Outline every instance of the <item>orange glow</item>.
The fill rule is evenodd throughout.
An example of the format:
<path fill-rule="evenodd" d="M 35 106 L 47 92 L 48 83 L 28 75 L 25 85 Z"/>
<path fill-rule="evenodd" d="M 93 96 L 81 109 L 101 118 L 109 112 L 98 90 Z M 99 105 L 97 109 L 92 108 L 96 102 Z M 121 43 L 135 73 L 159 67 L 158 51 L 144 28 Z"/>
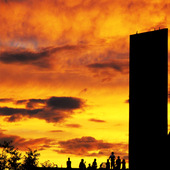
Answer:
<path fill-rule="evenodd" d="M 81 158 L 85 158 L 87 166 L 96 156 L 99 167 L 101 162 L 105 162 L 112 151 L 128 162 L 128 131 L 129 107 L 127 101 L 129 97 L 129 64 L 129 35 L 137 32 L 149 31 L 170 26 L 169 15 L 170 4 L 160 0 L 143 1 L 118 0 L 114 1 L 106 0 L 100 0 L 100 2 L 95 0 L 69 0 L 65 1 L 61 0 L 35 0 L 25 0 L 21 1 L 17 0 L 0 0 L 0 66 L 0 75 L 1 85 L 0 92 L 1 96 L 0 103 L 0 113 L 1 135 L 14 139 L 20 150 L 24 151 L 27 146 L 41 150 L 40 163 L 48 159 L 65 168 L 67 157 L 71 157 L 73 167 L 77 167 Z M 88 148 L 75 148 L 75 155 L 64 148 L 67 144 L 61 145 L 63 141 L 68 142 L 78 140 L 92 139 L 102 147 L 95 147 L 91 144 Z M 19 137 L 23 139 L 22 148 L 17 141 Z M 68 100 L 73 104 L 70 106 L 62 104 Z M 60 108 L 55 102 L 61 102 L 62 107 Z M 11 112 L 4 108 L 11 108 Z M 104 147 L 107 142 L 108 147 Z M 85 154 L 81 154 L 83 149 Z M 2 138 L 0 135 L 0 142 Z"/>

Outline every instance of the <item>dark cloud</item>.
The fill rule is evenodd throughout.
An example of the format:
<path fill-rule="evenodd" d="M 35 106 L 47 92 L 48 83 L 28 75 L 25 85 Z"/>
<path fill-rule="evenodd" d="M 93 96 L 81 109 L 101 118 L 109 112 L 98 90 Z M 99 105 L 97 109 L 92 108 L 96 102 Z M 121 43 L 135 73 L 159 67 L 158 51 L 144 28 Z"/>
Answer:
<path fill-rule="evenodd" d="M 79 124 L 66 124 L 67 127 L 76 128 L 80 128 L 82 126 Z"/>
<path fill-rule="evenodd" d="M 0 52 L 0 62 L 7 64 L 27 64 L 32 65 L 43 68 L 48 68 L 52 67 L 52 63 L 50 61 L 53 53 L 57 54 L 60 52 L 64 51 L 77 50 L 85 47 L 77 45 L 64 45 L 66 46 L 56 47 L 51 47 L 43 48 L 38 51 L 23 50 L 24 49 L 17 49 L 9 51 Z"/>
<path fill-rule="evenodd" d="M 88 65 L 88 67 L 93 68 L 99 69 L 104 68 L 111 68 L 116 70 L 121 71 L 121 67 L 116 63 L 96 63 Z"/>
<path fill-rule="evenodd" d="M 65 141 L 59 141 L 59 148 L 60 146 L 61 150 L 56 150 L 57 152 L 61 153 L 70 154 L 79 155 L 94 156 L 89 153 L 89 152 L 98 150 L 100 152 L 104 149 L 111 149 L 113 146 L 113 144 L 105 142 L 102 140 L 96 140 L 95 138 L 88 136 L 85 137 L 72 139 Z"/>
<path fill-rule="evenodd" d="M 103 69 L 110 68 L 120 72 L 123 72 L 127 70 L 128 68 L 128 62 L 120 61 L 110 61 L 112 62 L 107 62 L 95 63 L 87 65 L 89 68 L 98 69 Z"/>
<path fill-rule="evenodd" d="M 98 119 L 97 119 L 91 118 L 93 119 L 89 119 L 89 121 L 101 123 L 105 123 L 106 121 Z"/>
<path fill-rule="evenodd" d="M 63 110 L 71 109 L 75 109 L 82 108 L 80 107 L 84 104 L 83 103 L 79 98 L 67 97 L 51 97 L 48 101 L 47 99 L 47 104 L 48 106 L 53 108 L 54 109 L 65 109 Z"/>
<path fill-rule="evenodd" d="M 77 109 L 81 108 L 84 104 L 84 100 L 83 102 L 80 98 L 68 97 L 57 97 L 53 96 L 48 99 L 30 99 L 18 100 L 14 103 L 19 104 L 25 104 L 26 108 L 35 108 L 37 105 L 42 104 L 46 105 L 46 107 L 48 107 L 58 110 L 68 110 Z"/>
<path fill-rule="evenodd" d="M 31 108 L 29 109 L 33 108 L 41 106 L 39 105 L 41 104 L 45 104 L 46 100 L 44 99 L 29 99 L 26 104 L 26 108 Z"/>
<path fill-rule="evenodd" d="M 8 135 L 3 133 L 1 129 L 0 132 L 0 144 L 3 144 L 5 140 L 7 142 L 8 142 L 12 141 L 12 145 L 13 145 L 17 148 L 24 151 L 28 149 L 26 148 L 33 148 L 41 150 L 43 150 L 47 148 L 52 146 L 55 143 L 54 140 L 46 138 L 29 139 L 26 139 L 16 135 Z"/>
<path fill-rule="evenodd" d="M 35 115 L 36 114 L 40 111 L 43 111 L 41 109 L 27 110 L 29 109 L 16 108 L 2 107 L 0 107 L 0 115 L 6 116 L 15 115 L 13 114 L 18 114 L 27 115 L 27 114 L 31 116 L 31 115 Z"/>
<path fill-rule="evenodd" d="M 52 131 L 48 131 L 54 133 L 63 132 L 63 130 L 50 130 Z"/>
<path fill-rule="evenodd" d="M 0 53 L 0 61 L 6 64 L 13 64 L 11 63 L 20 64 L 30 64 L 35 65 L 39 67 L 45 67 L 43 68 L 50 67 L 50 62 L 49 64 L 48 56 L 52 53 L 51 50 L 47 49 L 44 49 L 39 52 L 27 51 L 20 50 L 16 51 L 17 50 L 11 51 L 7 51 Z"/>
<path fill-rule="evenodd" d="M 14 103 L 18 105 L 19 104 L 25 104 L 26 106 L 26 108 L 32 109 L 38 107 L 42 108 L 40 107 L 42 107 L 41 104 L 45 104 L 46 103 L 46 99 L 26 99 L 22 100 L 18 100 L 14 102 Z"/>
<path fill-rule="evenodd" d="M 1 98 L 0 101 L 0 103 L 5 103 L 11 102 L 15 101 L 11 98 Z"/>
<path fill-rule="evenodd" d="M 27 103 L 28 100 L 18 100 L 14 102 L 16 103 L 14 104 L 23 104 Z"/>
<path fill-rule="evenodd" d="M 69 97 L 52 97 L 48 99 L 27 99 L 15 101 L 16 104 L 25 104 L 25 108 L 16 108 L 4 107 L 0 107 L 0 116 L 6 116 L 5 119 L 6 121 L 11 122 L 15 122 L 20 120 L 23 118 L 34 118 L 43 119 L 47 121 L 48 122 L 53 122 L 55 123 L 63 121 L 66 118 L 71 117 L 72 114 L 74 114 L 74 110 L 78 109 L 82 109 L 84 106 L 84 102 L 83 100 L 79 98 Z"/>
<path fill-rule="evenodd" d="M 0 107 L 0 115 L 7 116 L 13 115 L 16 114 L 22 114 L 23 115 L 27 113 L 27 110 L 26 109 L 16 108 L 2 107 Z"/>
<path fill-rule="evenodd" d="M 22 119 L 22 115 L 20 114 L 16 114 L 9 116 L 3 119 L 8 122 L 13 122 L 20 121 Z"/>
<path fill-rule="evenodd" d="M 111 151 L 114 151 L 116 155 L 118 155 L 125 158 L 126 157 L 128 156 L 128 144 L 122 143 L 113 143 L 105 142 L 102 140 L 98 140 L 93 137 L 89 136 L 85 136 L 81 138 L 76 138 L 65 141 L 60 141 L 58 142 L 59 146 L 60 149 L 56 150 L 55 151 L 59 153 L 66 154 L 72 154 L 82 156 L 95 156 L 97 157 L 102 156 L 106 156 L 110 155 Z"/>

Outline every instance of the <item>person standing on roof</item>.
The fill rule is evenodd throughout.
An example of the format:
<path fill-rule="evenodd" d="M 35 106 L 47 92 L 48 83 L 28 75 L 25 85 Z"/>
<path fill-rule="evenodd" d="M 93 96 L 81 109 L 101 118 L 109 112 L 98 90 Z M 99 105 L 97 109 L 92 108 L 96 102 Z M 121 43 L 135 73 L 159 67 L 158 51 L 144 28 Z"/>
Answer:
<path fill-rule="evenodd" d="M 111 161 L 111 169 L 114 169 L 115 167 L 115 157 L 114 152 L 112 152 L 109 158 Z"/>

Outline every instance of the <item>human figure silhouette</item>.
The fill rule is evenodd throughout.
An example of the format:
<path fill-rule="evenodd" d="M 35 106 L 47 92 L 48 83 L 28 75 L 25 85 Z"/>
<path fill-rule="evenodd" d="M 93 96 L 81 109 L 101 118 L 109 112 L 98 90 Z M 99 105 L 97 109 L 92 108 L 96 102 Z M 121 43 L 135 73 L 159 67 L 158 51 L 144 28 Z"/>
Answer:
<path fill-rule="evenodd" d="M 121 160 L 119 156 L 118 157 L 116 161 L 116 170 L 120 170 L 121 164 Z"/>
<path fill-rule="evenodd" d="M 111 158 L 111 169 L 114 169 L 115 167 L 115 157 L 114 152 L 111 152 L 111 154 L 109 158 L 110 160 Z"/>
<path fill-rule="evenodd" d="M 123 159 L 122 164 L 122 170 L 125 170 L 126 168 L 126 163 L 125 159 Z"/>
<path fill-rule="evenodd" d="M 97 169 L 97 163 L 95 158 L 92 164 L 92 169 L 95 169 L 93 170 Z"/>
<path fill-rule="evenodd" d="M 86 169 L 91 170 L 92 169 L 91 164 L 88 164 L 88 168 Z"/>
<path fill-rule="evenodd" d="M 67 169 L 71 169 L 71 163 L 70 158 L 68 158 L 67 165 Z"/>
<path fill-rule="evenodd" d="M 79 165 L 79 167 L 81 170 L 85 170 L 86 168 L 84 161 L 84 159 L 81 159 L 81 161 Z"/>
<path fill-rule="evenodd" d="M 106 164 L 106 169 L 109 170 L 110 170 L 110 163 L 108 158 Z"/>

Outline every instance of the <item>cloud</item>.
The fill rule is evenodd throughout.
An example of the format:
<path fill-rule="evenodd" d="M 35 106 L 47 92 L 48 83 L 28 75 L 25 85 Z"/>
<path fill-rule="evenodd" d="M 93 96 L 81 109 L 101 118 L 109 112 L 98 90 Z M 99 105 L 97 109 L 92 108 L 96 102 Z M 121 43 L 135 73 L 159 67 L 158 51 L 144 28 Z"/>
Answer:
<path fill-rule="evenodd" d="M 46 138 L 29 139 L 23 138 L 19 136 L 15 135 L 12 135 L 4 134 L 2 130 L 0 130 L 0 144 L 3 144 L 5 140 L 7 142 L 8 142 L 12 141 L 12 145 L 13 145 L 17 148 L 24 151 L 28 149 L 26 148 L 34 148 L 39 150 L 43 150 L 50 147 L 55 144 L 54 140 Z"/>
<path fill-rule="evenodd" d="M 56 133 L 61 132 L 65 132 L 62 130 L 52 130 L 48 132 Z"/>
<path fill-rule="evenodd" d="M 57 152 L 66 154 L 83 155 L 90 156 L 94 156 L 90 153 L 89 152 L 98 150 L 99 156 L 101 152 L 101 151 L 107 149 L 111 149 L 113 146 L 113 144 L 105 142 L 102 140 L 97 140 L 93 137 L 89 136 L 84 136 L 86 137 L 72 139 L 65 141 L 59 141 L 59 148 L 60 146 L 61 150 L 56 150 Z"/>
<path fill-rule="evenodd" d="M 5 103 L 12 102 L 15 101 L 11 98 L 0 98 L 0 103 Z"/>
<path fill-rule="evenodd" d="M 102 140 L 98 140 L 93 137 L 89 136 L 84 136 L 80 138 L 76 138 L 65 141 L 60 141 L 58 142 L 59 146 L 59 149 L 55 150 L 57 152 L 63 154 L 71 154 L 81 156 L 96 156 L 94 157 L 107 156 L 107 157 L 110 155 L 111 151 L 114 151 L 116 155 L 118 155 L 122 157 L 124 157 L 128 156 L 128 144 L 122 143 L 113 143 L 105 142 Z"/>
<path fill-rule="evenodd" d="M 125 72 L 127 72 L 127 70 L 129 66 L 127 61 L 125 61 L 121 60 L 123 61 L 114 60 L 116 61 L 106 62 L 95 63 L 87 65 L 87 67 L 94 69 L 109 69 L 107 68 L 113 69 L 122 73 Z"/>
<path fill-rule="evenodd" d="M 25 104 L 25 108 L 16 108 L 4 107 L 0 107 L 0 114 L 1 116 L 5 116 L 5 120 L 9 122 L 15 122 L 21 120 L 23 119 L 21 118 L 34 118 L 43 119 L 47 121 L 47 122 L 51 122 L 55 123 L 60 122 L 69 117 L 73 114 L 76 109 L 81 109 L 85 106 L 83 100 L 79 98 L 69 97 L 51 97 L 47 99 L 28 99 L 18 100 L 13 103 L 20 104 Z"/>
<path fill-rule="evenodd" d="M 82 126 L 79 124 L 66 124 L 67 127 L 76 128 L 80 128 Z"/>
<path fill-rule="evenodd" d="M 93 119 L 89 119 L 89 121 L 100 123 L 105 123 L 107 121 L 103 120 L 97 119 L 91 118 Z"/>
<path fill-rule="evenodd" d="M 53 108 L 54 109 L 64 110 L 75 109 L 80 108 L 83 104 L 83 103 L 79 98 L 67 97 L 51 97 L 48 101 L 47 99 L 47 104 L 48 106 Z"/>
<path fill-rule="evenodd" d="M 52 50 L 47 48 L 45 49 L 43 49 L 38 52 L 25 50 L 15 49 L 17 50 L 1 52 L 0 55 L 0 60 L 2 63 L 9 64 L 29 64 L 34 65 L 39 67 L 48 68 L 50 67 L 49 58 L 50 54 L 52 54 Z"/>
<path fill-rule="evenodd" d="M 16 108 L 2 107 L 0 107 L 0 114 L 6 116 L 14 115 L 15 114 L 19 114 L 26 115 L 26 114 L 30 115 L 30 116 L 35 114 L 39 112 L 39 111 L 43 111 L 41 109 L 27 110 L 29 109 Z"/>
<path fill-rule="evenodd" d="M 17 104 L 25 104 L 27 109 L 32 109 L 37 107 L 40 108 L 43 106 L 44 103 L 45 105 L 46 101 L 45 99 L 31 99 L 25 100 L 27 99 L 23 100 L 18 100 L 14 103 Z"/>
<path fill-rule="evenodd" d="M 20 104 L 25 104 L 29 101 L 27 100 L 19 100 L 15 101 L 15 104 L 19 105 Z"/>

